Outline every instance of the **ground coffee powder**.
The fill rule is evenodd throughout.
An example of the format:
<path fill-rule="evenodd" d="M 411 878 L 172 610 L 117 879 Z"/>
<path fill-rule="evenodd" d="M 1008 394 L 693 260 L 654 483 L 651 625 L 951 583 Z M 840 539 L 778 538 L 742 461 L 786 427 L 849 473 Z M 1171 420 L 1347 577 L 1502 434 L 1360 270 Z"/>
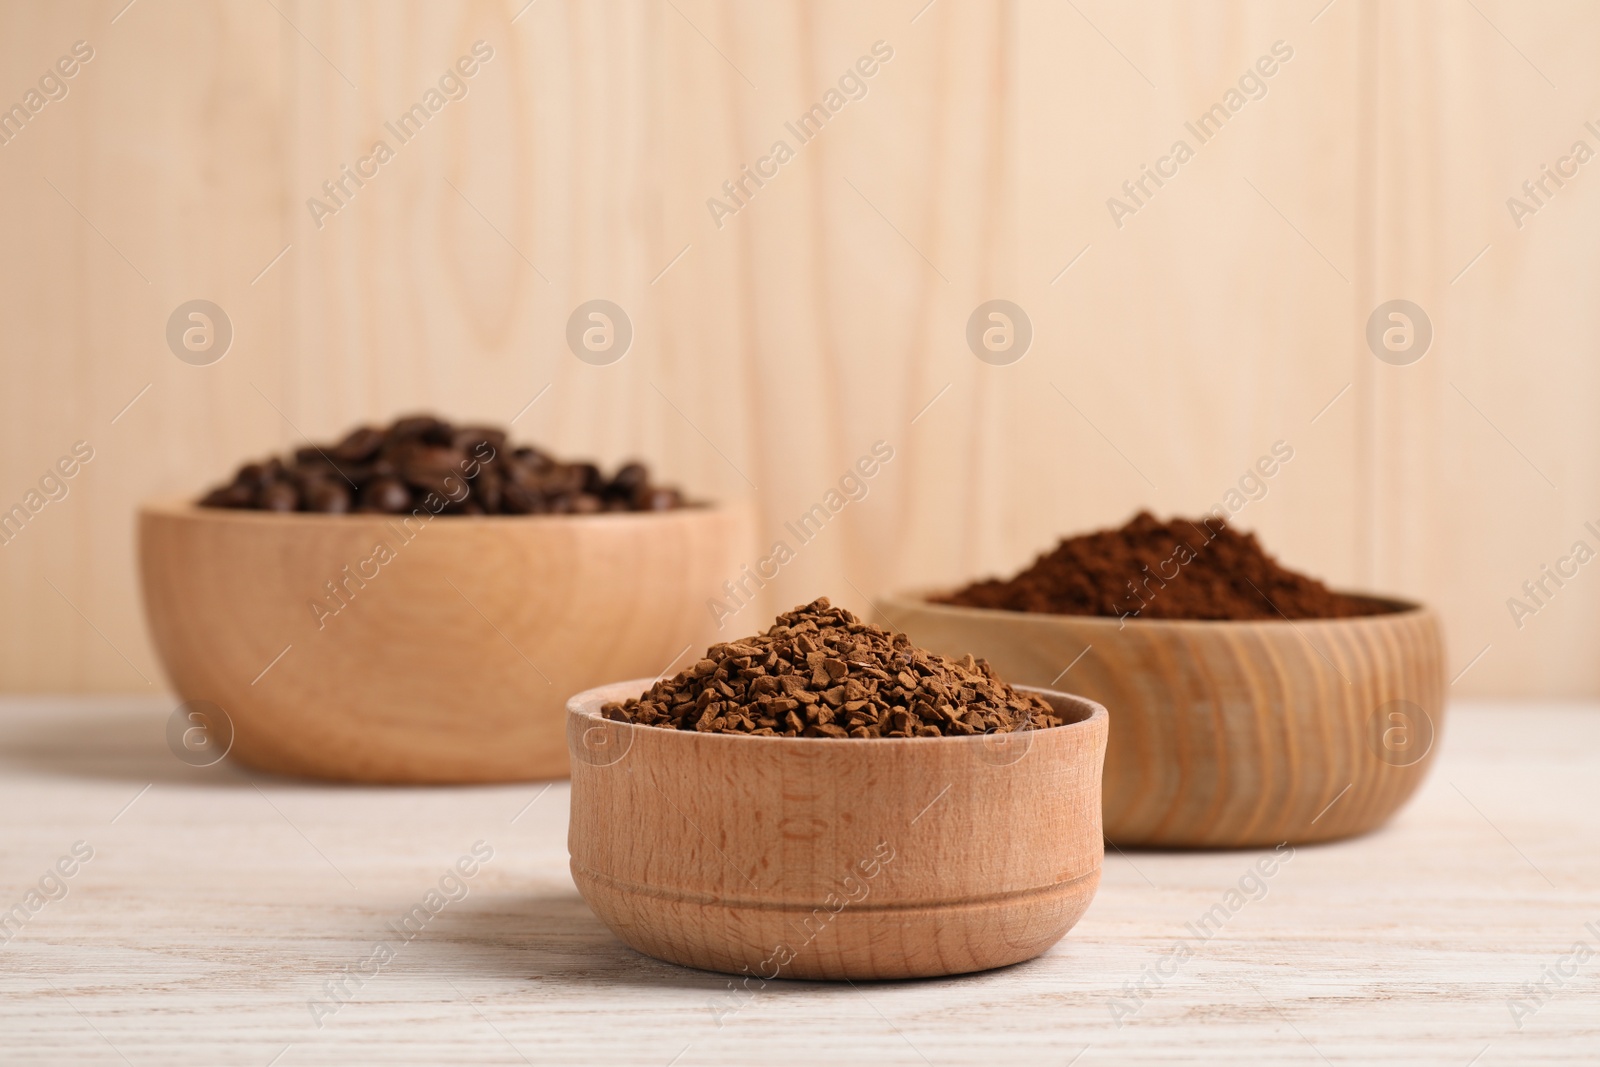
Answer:
<path fill-rule="evenodd" d="M 1142 511 L 1124 526 L 1069 538 L 1013 578 L 983 580 L 934 601 L 956 605 L 1028 612 L 1137 618 L 1239 620 L 1336 618 L 1380 613 L 1391 609 L 1381 602 L 1334 592 L 1315 579 L 1285 569 L 1261 549 L 1254 534 L 1235 532 L 1214 515 L 1198 520 L 1176 518 L 1164 523 Z"/>
<path fill-rule="evenodd" d="M 712 646 L 696 665 L 654 685 L 642 697 L 601 707 L 607 719 L 684 730 L 792 737 L 887 738 L 956 736 L 1055 727 L 1065 722 L 1040 696 L 1017 691 L 996 677 L 987 663 L 968 656 L 956 661 L 913 647 L 906 636 L 869 625 L 823 598 L 784 614 L 763 634 Z"/>
<path fill-rule="evenodd" d="M 210 491 L 200 502 L 203 506 L 281 511 L 405 513 L 423 505 L 436 514 L 525 514 L 665 510 L 685 505 L 678 490 L 651 485 L 646 466 L 631 461 L 607 479 L 594 463 L 563 463 L 530 446 L 508 448 L 505 430 L 481 426 L 457 426 L 428 414 L 403 417 L 386 428 L 360 427 L 336 444 L 300 448 L 288 459 L 275 458 L 242 466 L 229 484 Z"/>

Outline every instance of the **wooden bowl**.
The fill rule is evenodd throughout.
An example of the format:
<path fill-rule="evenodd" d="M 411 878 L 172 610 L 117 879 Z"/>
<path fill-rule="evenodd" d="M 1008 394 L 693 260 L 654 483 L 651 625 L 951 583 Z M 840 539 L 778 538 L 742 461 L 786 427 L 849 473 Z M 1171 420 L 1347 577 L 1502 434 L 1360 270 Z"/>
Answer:
<path fill-rule="evenodd" d="M 644 679 L 579 693 L 567 706 L 573 769 L 569 842 L 573 879 L 592 909 L 623 941 L 644 954 L 683 965 L 749 976 L 746 985 L 774 978 L 893 979 L 966 973 L 1028 960 L 1055 944 L 1081 918 L 1098 886 L 1103 856 L 1099 793 L 1107 727 L 1105 708 L 1078 697 L 1040 690 L 1070 724 L 1044 731 L 945 738 L 887 739 L 775 738 L 693 732 L 607 721 L 598 714 L 603 702 L 640 695 L 652 682 Z"/>
<path fill-rule="evenodd" d="M 1104 831 L 1118 845 L 1193 847 L 1251 847 L 1339 838 L 1366 832 L 1386 822 L 1416 790 L 1431 764 L 1444 714 L 1444 646 L 1435 613 L 1416 604 L 1383 600 L 1389 613 L 1337 620 L 1244 622 L 1139 620 L 1013 612 L 936 604 L 917 594 L 884 599 L 879 610 L 918 645 L 945 654 L 985 657 L 1000 675 L 1014 682 L 1067 687 L 1107 706 L 1115 726 L 1106 757 Z"/>
<path fill-rule="evenodd" d="M 746 559 L 748 516 L 743 508 L 708 506 L 662 512 L 563 516 L 437 516 L 425 522 L 408 516 L 287 514 L 200 508 L 186 502 L 145 505 L 139 516 L 139 555 L 145 607 L 154 642 L 173 685 L 185 700 L 219 705 L 233 725 L 231 757 L 251 766 L 284 774 L 367 782 L 464 783 L 563 777 L 568 771 L 563 709 L 568 695 L 611 678 L 656 673 L 715 638 L 716 627 L 704 604 Z"/>

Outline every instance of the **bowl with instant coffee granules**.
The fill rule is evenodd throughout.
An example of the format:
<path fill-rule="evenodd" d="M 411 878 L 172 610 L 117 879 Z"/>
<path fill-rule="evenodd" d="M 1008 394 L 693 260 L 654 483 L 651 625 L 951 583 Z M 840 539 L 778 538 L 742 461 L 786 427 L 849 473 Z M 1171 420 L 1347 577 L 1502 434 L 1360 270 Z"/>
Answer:
<path fill-rule="evenodd" d="M 509 442 L 505 431 L 419 415 L 355 430 L 339 441 L 247 465 L 199 501 L 153 502 L 139 513 L 139 551 L 146 615 L 171 683 L 184 700 L 218 707 L 235 760 L 270 771 L 325 778 L 393 782 L 474 782 L 556 777 L 568 773 L 563 711 L 568 694 L 611 679 L 655 671 L 716 631 L 703 605 L 748 556 L 749 520 L 743 507 L 691 503 L 635 461 L 608 472 Z"/>
<path fill-rule="evenodd" d="M 1079 697 L 1006 683 L 982 660 L 937 656 L 820 599 L 779 616 L 767 632 L 711 646 L 700 660 L 673 677 L 616 684 L 576 695 L 567 707 L 573 771 L 569 848 L 574 881 L 594 911 L 621 939 L 642 953 L 684 965 L 743 975 L 757 984 L 776 978 L 879 979 L 933 976 L 983 970 L 1033 958 L 1058 941 L 1082 916 L 1098 885 L 1102 858 L 1100 778 L 1107 728 L 1106 709 Z"/>
<path fill-rule="evenodd" d="M 1395 599 L 1339 592 L 1278 564 L 1249 533 L 1235 532 L 1218 517 L 1162 522 L 1143 512 L 1122 527 L 1069 538 L 1012 578 L 981 581 L 953 592 L 896 596 L 879 601 L 888 620 L 927 648 L 982 655 L 1013 682 L 1066 687 L 1106 705 L 1115 724 L 1106 759 L 1104 792 L 1106 836 L 1117 844 L 1184 847 L 1243 847 L 1339 838 L 1372 830 L 1396 812 L 1422 782 L 1430 763 L 1443 718 L 1445 658 L 1440 623 L 1429 608 Z"/>

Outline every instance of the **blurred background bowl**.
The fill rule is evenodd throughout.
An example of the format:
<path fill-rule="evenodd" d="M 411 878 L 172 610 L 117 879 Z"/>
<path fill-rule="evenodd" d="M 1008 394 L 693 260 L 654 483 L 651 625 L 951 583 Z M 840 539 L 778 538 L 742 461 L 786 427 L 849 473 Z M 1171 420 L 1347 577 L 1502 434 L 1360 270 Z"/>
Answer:
<path fill-rule="evenodd" d="M 1113 726 L 1105 760 L 1105 835 L 1116 844 L 1181 847 L 1249 847 L 1347 837 L 1381 826 L 1417 790 L 1433 759 L 1444 714 L 1444 644 L 1435 613 L 1417 604 L 1385 600 L 1383 614 L 1342 619 L 1281 621 L 1133 620 L 978 609 L 928 602 L 927 594 L 905 594 L 880 601 L 880 612 L 916 644 L 946 655 L 985 657 L 1000 675 L 1015 683 L 1065 687 L 1107 706 Z"/>
<path fill-rule="evenodd" d="M 907 739 L 778 738 L 691 732 L 601 719 L 601 704 L 640 695 L 653 680 L 641 679 L 581 693 L 569 703 L 568 725 L 573 769 L 569 842 L 573 878 L 589 905 L 620 939 L 642 953 L 682 965 L 766 978 L 893 979 L 973 972 L 1031 959 L 1055 944 L 1083 916 L 1098 885 L 1103 857 L 1100 788 L 1107 727 L 1106 709 L 1083 698 L 1039 690 L 1069 725 L 1024 733 Z"/>
<path fill-rule="evenodd" d="M 566 516 L 441 516 L 422 522 L 409 516 L 285 514 L 200 508 L 186 501 L 145 504 L 139 515 L 139 562 L 147 621 L 171 684 L 186 701 L 211 701 L 232 721 L 231 757 L 253 767 L 284 774 L 356 781 L 422 783 L 481 782 L 562 777 L 568 773 L 563 719 L 566 697 L 609 678 L 660 673 L 708 643 L 716 629 L 704 602 L 747 558 L 749 519 L 744 507 L 711 505 L 659 512 Z"/>

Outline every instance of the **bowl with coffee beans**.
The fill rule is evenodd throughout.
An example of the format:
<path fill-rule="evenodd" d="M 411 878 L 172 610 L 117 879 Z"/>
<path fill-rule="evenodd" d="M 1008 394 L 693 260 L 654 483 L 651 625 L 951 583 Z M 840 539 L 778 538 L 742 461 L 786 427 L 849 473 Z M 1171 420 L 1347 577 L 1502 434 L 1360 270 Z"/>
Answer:
<path fill-rule="evenodd" d="M 1444 716 L 1445 650 L 1439 619 L 1429 607 L 1393 598 L 1343 592 L 1280 565 L 1250 533 L 1236 531 L 1221 514 L 1164 522 L 1142 512 L 1123 526 L 1067 538 L 1011 578 L 982 580 L 958 589 L 883 597 L 877 603 L 887 619 L 933 650 L 981 654 L 1014 681 L 1067 688 L 1106 705 L 1114 725 L 1105 765 L 1105 830 L 1109 841 L 1128 846 L 1238 848 L 1335 839 L 1371 831 L 1392 817 L 1418 788 L 1431 765 Z"/>
<path fill-rule="evenodd" d="M 264 770 L 322 778 L 390 782 L 474 782 L 556 778 L 568 772 L 562 720 L 566 696 L 608 679 L 661 669 L 716 629 L 703 605 L 747 556 L 751 522 L 745 507 L 694 501 L 634 460 L 608 470 L 511 441 L 503 429 L 415 415 L 238 467 L 232 478 L 196 499 L 152 502 L 139 510 L 139 556 L 145 610 L 159 655 L 178 694 L 220 708 L 230 728 L 230 757 Z"/>
<path fill-rule="evenodd" d="M 1086 911 L 1098 886 L 1103 858 L 1100 787 L 1108 724 L 1106 709 L 1092 701 L 1044 689 L 1009 685 L 982 659 L 934 654 L 899 634 L 866 623 L 823 598 L 784 613 L 764 632 L 712 645 L 675 675 L 603 686 L 574 696 L 567 709 L 573 775 L 568 842 L 574 883 L 598 916 L 627 944 L 657 959 L 754 978 L 880 980 L 968 973 L 1032 959 L 1060 940 Z"/>

